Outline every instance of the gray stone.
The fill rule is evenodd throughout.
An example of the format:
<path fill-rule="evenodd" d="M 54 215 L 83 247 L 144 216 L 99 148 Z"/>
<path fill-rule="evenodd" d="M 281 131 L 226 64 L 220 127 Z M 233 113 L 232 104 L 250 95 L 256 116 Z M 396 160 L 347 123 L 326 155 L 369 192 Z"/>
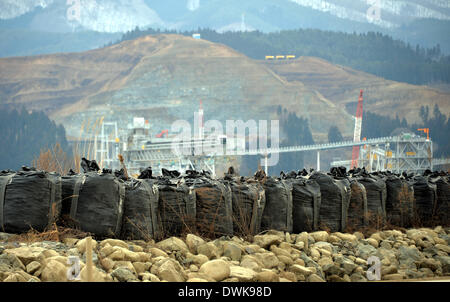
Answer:
<path fill-rule="evenodd" d="M 236 244 L 231 242 L 228 242 L 224 244 L 223 256 L 228 257 L 232 260 L 235 261 L 239 261 L 241 260 L 242 252 L 241 248 Z"/>
<path fill-rule="evenodd" d="M 450 257 L 448 256 L 437 256 L 433 259 L 435 259 L 441 263 L 442 268 L 442 272 L 445 274 L 449 274 L 450 272 Z"/>
<path fill-rule="evenodd" d="M 423 257 L 418 249 L 414 247 L 405 247 L 403 246 L 398 249 L 398 253 L 399 253 L 398 257 L 400 264 L 409 268 L 416 268 L 416 266 L 415 262 L 420 260 Z"/>
<path fill-rule="evenodd" d="M 1 255 L 0 256 L 0 264 L 4 264 L 12 268 L 13 269 L 18 269 L 25 270 L 25 266 L 24 265 L 20 260 L 20 259 L 13 254 L 3 254 Z"/>
<path fill-rule="evenodd" d="M 366 260 L 371 256 L 376 254 L 378 250 L 371 245 L 369 244 L 358 243 L 357 248 L 356 256 L 362 258 Z"/>
<path fill-rule="evenodd" d="M 350 277 L 351 281 L 354 282 L 367 282 L 368 280 L 360 273 L 353 273 Z"/>
<path fill-rule="evenodd" d="M 133 272 L 128 269 L 123 267 L 120 267 L 116 269 L 111 273 L 111 276 L 115 278 L 120 282 L 125 282 L 136 281 L 138 280 L 136 276 L 133 273 Z"/>

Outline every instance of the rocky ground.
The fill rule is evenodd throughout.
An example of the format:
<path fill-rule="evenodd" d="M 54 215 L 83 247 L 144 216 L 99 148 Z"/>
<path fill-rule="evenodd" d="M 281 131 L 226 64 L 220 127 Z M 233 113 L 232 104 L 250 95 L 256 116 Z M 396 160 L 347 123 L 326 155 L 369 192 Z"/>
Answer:
<path fill-rule="evenodd" d="M 291 282 L 304 281 L 309 282 L 338 281 L 367 282 L 366 272 L 369 267 L 366 260 L 372 255 L 380 258 L 382 280 L 393 280 L 442 277 L 450 275 L 450 228 L 437 227 L 433 229 L 426 228 L 406 230 L 406 233 L 397 230 L 381 231 L 373 234 L 367 238 L 359 232 L 352 234 L 319 232 L 295 234 L 271 231 L 261 235 L 254 236 L 252 242 L 236 237 L 219 239 L 208 241 L 191 234 L 183 238 L 172 237 L 159 242 L 127 241 L 108 239 L 101 241 L 93 241 L 93 256 L 95 267 L 93 277 L 94 281 L 112 281 L 129 282 L 133 281 L 154 282 L 164 281 L 177 282 L 229 281 L 234 282 L 256 281 L 269 282 Z M 81 271 L 81 280 L 86 280 L 86 239 L 65 238 L 63 242 L 45 241 L 30 243 L 13 242 L 13 235 L 0 233 L 0 282 L 67 281 L 67 273 L 72 266 L 68 264 L 69 256 L 79 256 Z"/>

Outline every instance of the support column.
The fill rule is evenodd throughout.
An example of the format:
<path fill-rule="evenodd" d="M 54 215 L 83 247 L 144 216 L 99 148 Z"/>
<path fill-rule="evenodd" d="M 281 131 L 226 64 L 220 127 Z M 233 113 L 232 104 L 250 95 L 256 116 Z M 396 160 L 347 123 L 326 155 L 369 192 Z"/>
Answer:
<path fill-rule="evenodd" d="M 320 151 L 317 151 L 317 171 L 320 171 Z"/>
<path fill-rule="evenodd" d="M 268 177 L 268 154 L 265 154 L 265 159 L 264 157 L 265 163 L 265 173 Z"/>

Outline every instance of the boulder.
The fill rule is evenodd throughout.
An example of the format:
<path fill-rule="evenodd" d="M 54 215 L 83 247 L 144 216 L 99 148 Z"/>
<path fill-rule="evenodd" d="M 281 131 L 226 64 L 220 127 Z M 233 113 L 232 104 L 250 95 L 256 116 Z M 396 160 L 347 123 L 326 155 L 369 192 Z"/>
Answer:
<path fill-rule="evenodd" d="M 238 282 L 248 282 L 252 281 L 255 277 L 257 273 L 250 269 L 244 267 L 236 266 L 230 266 L 230 277 L 232 278 L 236 278 L 240 281 Z"/>
<path fill-rule="evenodd" d="M 132 271 L 127 268 L 121 267 L 117 267 L 111 274 L 111 276 L 116 279 L 120 282 L 127 282 L 138 281 L 137 277 L 134 275 Z"/>
<path fill-rule="evenodd" d="M 211 260 L 203 264 L 200 268 L 199 272 L 207 275 L 211 277 L 215 280 L 217 281 L 221 281 L 229 277 L 231 272 L 230 267 L 228 263 L 222 260 L 218 259 L 219 260 Z"/>

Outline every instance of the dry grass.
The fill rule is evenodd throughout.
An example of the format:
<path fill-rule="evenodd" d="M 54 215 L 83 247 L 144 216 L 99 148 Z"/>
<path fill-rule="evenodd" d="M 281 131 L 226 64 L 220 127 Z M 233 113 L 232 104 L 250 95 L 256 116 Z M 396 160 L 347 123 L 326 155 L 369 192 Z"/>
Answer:
<path fill-rule="evenodd" d="M 7 242 L 20 242 L 30 244 L 36 242 L 49 241 L 58 242 L 62 242 L 66 238 L 76 238 L 81 239 L 90 236 L 92 234 L 75 229 L 62 227 L 58 226 L 55 223 L 42 232 L 38 232 L 32 228 L 26 233 L 18 234 L 12 236 L 7 239 Z"/>

